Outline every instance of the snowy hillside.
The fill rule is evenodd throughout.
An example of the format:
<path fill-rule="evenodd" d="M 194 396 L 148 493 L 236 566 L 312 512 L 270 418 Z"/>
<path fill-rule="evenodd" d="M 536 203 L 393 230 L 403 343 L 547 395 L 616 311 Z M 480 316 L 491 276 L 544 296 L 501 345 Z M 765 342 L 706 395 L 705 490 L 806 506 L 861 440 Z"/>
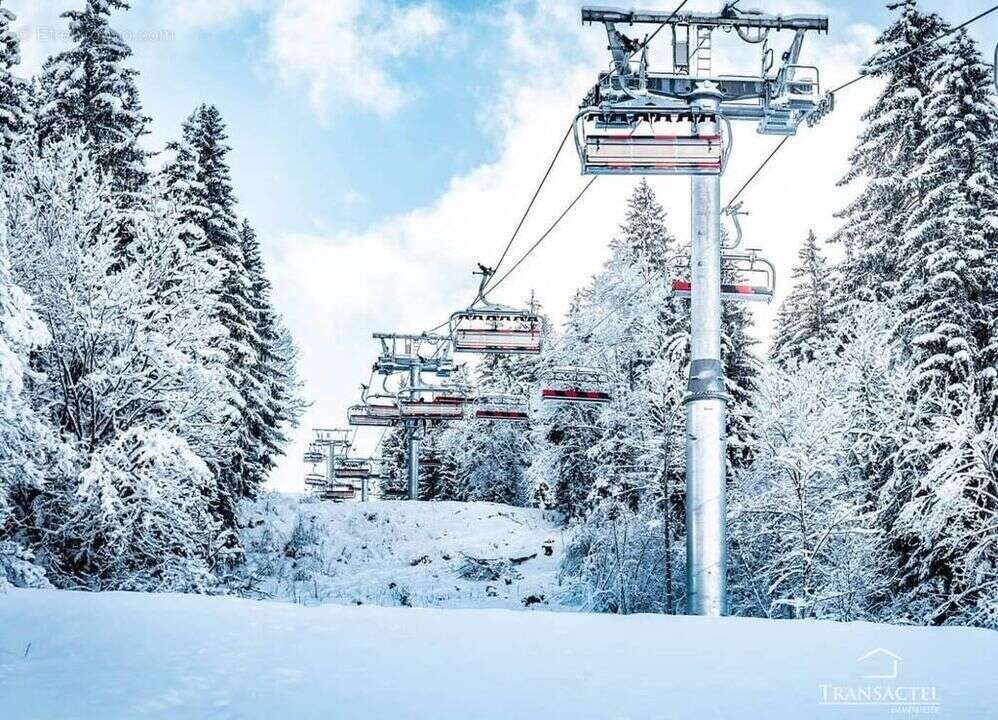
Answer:
<path fill-rule="evenodd" d="M 289 600 L 305 604 L 336 603 L 463 607 L 549 607 L 558 603 L 559 587 L 558 574 L 563 538 L 555 517 L 542 511 L 487 503 L 436 502 L 432 503 L 386 502 L 334 504 L 274 492 L 243 506 L 239 524 L 248 559 L 240 584 L 263 597 Z"/>
<path fill-rule="evenodd" d="M 0 597 L 0 714 L 4 719 L 115 720 L 122 718 L 338 719 L 503 720 L 530 718 L 558 720 L 753 718 L 885 718 L 892 715 L 892 704 L 827 705 L 833 687 L 843 693 L 867 687 L 924 689 L 938 717 L 977 720 L 997 717 L 998 635 L 991 631 L 950 628 L 904 628 L 880 625 L 561 613 L 336 606 L 315 607 L 202 596 L 16 590 Z M 863 676 L 894 674 L 897 679 L 871 679 Z"/>

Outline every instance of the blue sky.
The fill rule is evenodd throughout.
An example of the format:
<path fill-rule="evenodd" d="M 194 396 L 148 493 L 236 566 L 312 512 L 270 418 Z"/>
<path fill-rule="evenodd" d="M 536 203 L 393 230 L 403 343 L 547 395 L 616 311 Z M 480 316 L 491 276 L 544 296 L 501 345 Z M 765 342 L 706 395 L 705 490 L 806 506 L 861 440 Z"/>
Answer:
<path fill-rule="evenodd" d="M 366 380 L 375 350 L 369 332 L 393 328 L 415 330 L 435 324 L 473 296 L 473 262 L 495 260 L 583 93 L 606 61 L 602 30 L 581 25 L 574 0 L 484 2 L 428 0 L 137 0 L 135 10 L 117 15 L 113 24 L 132 42 L 143 102 L 153 122 L 149 145 L 156 150 L 175 136 L 182 121 L 199 102 L 216 103 L 228 121 L 234 182 L 244 215 L 259 229 L 275 284 L 275 298 L 302 350 L 302 370 L 314 405 L 275 481 L 281 488 L 299 488 L 300 456 L 311 425 L 339 425 L 359 383 Z M 855 189 L 834 187 L 859 126 L 858 117 L 877 89 L 867 81 L 840 96 L 838 110 L 826 123 L 794 140 L 751 189 L 747 232 L 787 273 L 799 242 L 811 226 L 823 237 L 835 228 L 833 214 Z M 572 291 L 598 269 L 632 181 L 612 178 L 592 190 L 578 210 L 508 284 L 513 301 L 535 289 L 556 318 L 564 309 Z M 829 13 L 831 35 L 806 43 L 804 57 L 821 65 L 826 85 L 850 78 L 891 15 L 880 2 L 743 1 L 771 12 Z M 65 42 L 58 11 L 81 4 L 71 0 L 8 0 L 4 4 L 19 15 L 26 69 L 32 70 Z M 566 151 L 512 254 L 516 258 L 573 196 L 581 180 Z M 742 126 L 723 186 L 739 186 L 774 143 Z M 678 235 L 686 234 L 688 195 L 682 179 L 653 180 Z M 988 8 L 990 1 L 924 1 L 954 23 Z M 992 48 L 998 37 L 998 22 L 989 17 L 971 33 Z M 774 308 L 758 311 L 759 335 L 766 336 Z M 691 1 L 688 8 L 716 10 L 719 2 Z M 730 48 L 734 58 L 755 64 L 740 48 Z M 369 447 L 377 437 L 364 436 L 358 444 Z M 671 10 L 671 4 L 639 3 Z"/>

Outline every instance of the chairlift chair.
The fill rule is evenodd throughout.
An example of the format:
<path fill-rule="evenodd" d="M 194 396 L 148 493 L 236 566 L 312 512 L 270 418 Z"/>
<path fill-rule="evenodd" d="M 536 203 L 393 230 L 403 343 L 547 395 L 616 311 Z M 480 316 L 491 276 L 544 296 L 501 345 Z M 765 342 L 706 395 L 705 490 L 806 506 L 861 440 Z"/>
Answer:
<path fill-rule="evenodd" d="M 464 407 L 468 400 L 461 387 L 453 386 L 426 386 L 405 388 L 400 394 L 398 404 L 401 420 L 416 420 L 431 421 L 458 420 L 464 418 Z"/>
<path fill-rule="evenodd" d="M 310 464 L 317 464 L 325 462 L 326 456 L 316 445 L 310 443 L 310 445 L 303 455 L 303 462 Z"/>
<path fill-rule="evenodd" d="M 771 302 L 775 294 L 775 268 L 771 262 L 758 256 L 758 249 L 749 249 L 744 252 L 732 252 L 722 254 L 722 262 L 734 267 L 739 274 L 750 274 L 762 278 L 763 284 L 737 283 L 721 283 L 721 300 Z M 672 294 L 677 297 L 689 298 L 692 293 L 692 282 L 684 279 L 673 279 L 672 284 Z"/>
<path fill-rule="evenodd" d="M 546 404 L 587 405 L 597 405 L 610 403 L 612 399 L 606 374 L 602 371 L 593 368 L 571 367 L 560 367 L 552 370 L 546 375 L 541 389 L 541 401 Z"/>
<path fill-rule="evenodd" d="M 702 134 L 697 130 L 701 121 L 714 120 L 714 116 L 700 116 L 677 109 L 614 113 L 595 107 L 586 107 L 577 115 L 574 132 L 577 151 L 581 160 L 583 174 L 699 175 L 719 175 L 723 171 L 726 143 L 721 134 L 711 132 Z"/>
<path fill-rule="evenodd" d="M 326 485 L 326 479 L 325 475 L 314 473 L 310 473 L 305 476 L 305 485 L 309 487 L 320 487 Z"/>
<path fill-rule="evenodd" d="M 322 498 L 337 501 L 356 500 L 357 496 L 357 489 L 351 484 L 337 484 L 322 491 Z"/>
<path fill-rule="evenodd" d="M 495 272 L 491 269 L 479 264 L 479 270 L 474 274 L 482 276 L 477 299 L 468 309 L 454 313 L 450 320 L 450 330 L 454 351 L 464 353 L 505 355 L 516 354 L 540 354 L 542 347 L 541 317 L 529 310 L 511 308 L 489 302 L 485 299 L 486 287 Z"/>
<path fill-rule="evenodd" d="M 357 479 L 362 480 L 369 478 L 371 474 L 370 461 L 365 459 L 353 458 L 345 458 L 337 463 L 333 471 L 334 478 L 338 480 L 353 480 Z"/>
<path fill-rule="evenodd" d="M 363 404 L 351 406 L 348 410 L 348 425 L 355 426 L 390 427 L 398 425 L 400 418 L 398 405 L 372 404 L 368 405 Z"/>
<path fill-rule="evenodd" d="M 527 402 L 521 397 L 510 395 L 490 395 L 478 397 L 474 414 L 476 419 L 494 422 L 503 422 L 524 423 L 529 422 L 529 415 Z"/>

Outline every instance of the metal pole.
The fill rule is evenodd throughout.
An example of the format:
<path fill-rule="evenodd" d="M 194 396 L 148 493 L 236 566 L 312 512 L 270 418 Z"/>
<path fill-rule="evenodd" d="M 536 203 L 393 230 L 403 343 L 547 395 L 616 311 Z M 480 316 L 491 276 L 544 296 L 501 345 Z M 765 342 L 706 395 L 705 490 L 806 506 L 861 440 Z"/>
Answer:
<path fill-rule="evenodd" d="M 409 425 L 408 472 L 408 496 L 410 500 L 419 500 L 419 452 L 418 421 L 414 421 Z M 420 369 L 418 363 L 410 366 L 410 388 L 417 388 L 420 380 Z M 411 396 L 416 399 L 415 395 Z"/>
<path fill-rule="evenodd" d="M 361 480 L 361 502 L 365 503 L 368 502 L 369 484 L 369 478 L 365 475 Z"/>
<path fill-rule="evenodd" d="M 726 466 L 726 396 L 721 355 L 721 300 L 720 175 L 692 177 L 691 268 L 691 363 L 687 409 L 686 527 L 687 531 L 687 613 L 693 615 L 720 616 L 726 613 L 726 571 L 727 559 L 725 482 Z M 706 89 L 693 100 L 702 111 L 716 112 L 720 100 L 716 92 Z M 720 129 L 716 121 L 700 123 L 699 133 L 717 135 Z"/>
<path fill-rule="evenodd" d="M 331 439 L 326 443 L 327 453 L 326 478 L 326 490 L 331 491 L 334 479 L 334 470 L 336 446 L 335 442 Z"/>

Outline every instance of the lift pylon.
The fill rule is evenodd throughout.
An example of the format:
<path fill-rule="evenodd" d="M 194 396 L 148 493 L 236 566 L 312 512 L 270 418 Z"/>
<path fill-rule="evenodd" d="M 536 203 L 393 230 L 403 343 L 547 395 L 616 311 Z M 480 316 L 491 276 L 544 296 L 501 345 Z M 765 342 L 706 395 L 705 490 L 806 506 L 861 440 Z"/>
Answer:
<path fill-rule="evenodd" d="M 453 419 L 454 405 L 443 407 L 443 403 L 422 403 L 442 412 L 431 418 L 422 413 L 419 401 L 420 393 L 429 389 L 423 383 L 423 373 L 429 373 L 439 378 L 449 378 L 458 370 L 450 354 L 450 337 L 430 334 L 374 333 L 373 338 L 381 343 L 381 352 L 373 367 L 374 373 L 387 377 L 398 374 L 408 374 L 408 387 L 400 392 L 395 405 L 399 413 L 398 422 L 404 428 L 407 456 L 408 496 L 412 501 L 419 498 L 419 446 L 422 427 L 428 420 Z"/>
<path fill-rule="evenodd" d="M 806 32 L 828 32 L 828 18 L 812 15 L 774 15 L 737 9 L 737 2 L 728 2 L 719 13 L 638 11 L 590 7 L 582 8 L 582 22 L 604 24 L 612 60 L 610 72 L 602 72 L 582 103 L 575 124 L 575 140 L 583 174 L 666 174 L 691 176 L 691 276 L 680 289 L 691 298 L 691 363 L 687 406 L 687 611 L 691 614 L 716 616 L 726 614 L 726 554 L 725 441 L 727 396 L 720 353 L 722 270 L 720 179 L 732 146 L 731 120 L 754 121 L 760 134 L 793 135 L 802 121 L 815 119 L 832 107 L 831 97 L 821 98 L 818 69 L 799 62 Z M 757 73 L 745 75 L 714 74 L 712 33 L 718 29 L 736 33 L 741 40 L 760 46 L 761 55 Z M 650 71 L 648 42 L 627 37 L 620 29 L 643 25 L 668 26 L 672 32 L 672 72 Z M 777 68 L 770 42 L 782 30 L 794 35 Z M 741 258 L 755 265 L 761 257 Z M 664 127 L 680 128 L 682 132 L 665 132 Z M 690 37 L 696 38 L 697 46 L 691 49 Z M 737 224 L 737 207 L 731 216 Z"/>

